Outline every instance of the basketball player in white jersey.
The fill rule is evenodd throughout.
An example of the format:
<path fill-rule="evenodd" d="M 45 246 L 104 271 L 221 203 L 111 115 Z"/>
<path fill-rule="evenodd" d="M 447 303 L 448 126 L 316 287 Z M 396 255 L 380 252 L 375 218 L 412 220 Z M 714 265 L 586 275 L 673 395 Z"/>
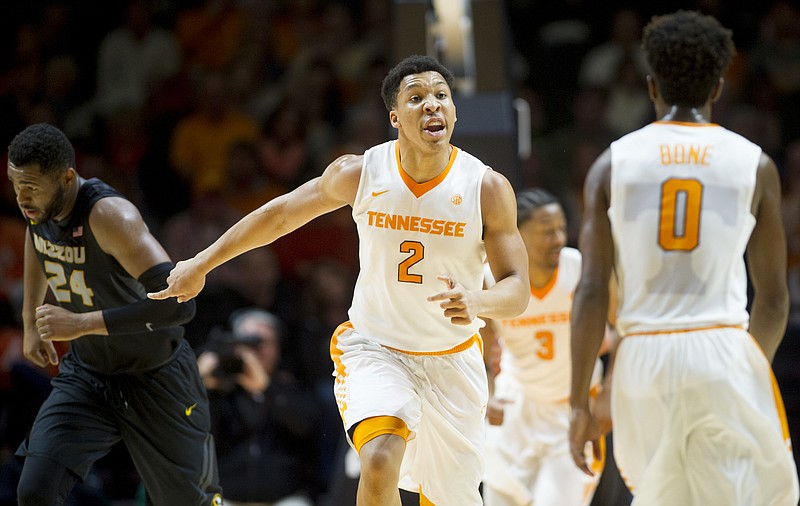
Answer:
<path fill-rule="evenodd" d="M 787 318 L 786 245 L 780 217 L 780 183 L 774 162 L 756 145 L 711 121 L 712 103 L 721 95 L 724 73 L 735 52 L 731 33 L 712 17 L 691 11 L 655 17 L 644 30 L 643 45 L 651 71 L 647 82 L 658 120 L 616 141 L 592 166 L 585 182 L 585 209 L 579 245 L 583 253 L 582 277 L 575 295 L 572 324 L 573 355 L 570 438 L 573 460 L 590 474 L 583 452 L 585 441 L 597 439 L 597 428 L 588 406 L 593 364 L 603 334 L 599 329 L 606 316 L 607 284 L 613 268 L 619 283 L 617 329 L 621 337 L 612 383 L 611 404 L 617 465 L 632 491 L 635 505 L 794 506 L 798 503 L 798 483 L 781 399 L 769 365 L 784 333 Z M 748 315 L 747 272 L 754 292 Z"/>
<path fill-rule="evenodd" d="M 284 196 L 278 197 L 245 217 L 195 257 L 178 263 L 168 278 L 169 288 L 149 295 L 153 298 L 177 297 L 178 301 L 189 300 L 202 290 L 207 272 L 246 251 L 267 244 L 323 214 L 350 204 L 360 239 L 360 270 L 348 321 L 338 328 L 330 344 L 336 379 L 335 393 L 349 441 L 360 454 L 361 476 L 357 493 L 357 505 L 400 506 L 398 486 L 420 494 L 421 505 L 480 506 L 479 486 L 483 471 L 484 414 L 489 393 L 479 330 L 483 323 L 479 316 L 502 319 L 522 313 L 528 301 L 527 253 L 516 225 L 515 195 L 507 179 L 449 142 L 457 116 L 452 98 L 453 76 L 433 58 L 412 55 L 393 68 L 383 81 L 382 95 L 399 139 L 373 147 L 361 155 L 344 155 L 328 166 L 323 174 Z M 483 290 L 483 262 L 487 260 L 498 283 Z"/>
<path fill-rule="evenodd" d="M 490 400 L 487 410 L 488 426 L 483 494 L 485 506 L 520 506 L 535 505 L 583 506 L 590 503 L 600 475 L 587 476 L 573 464 L 568 443 L 570 369 L 571 365 L 570 316 L 574 289 L 580 276 L 581 256 L 577 249 L 566 247 L 567 233 L 565 214 L 556 197 L 544 189 L 532 188 L 517 194 L 517 223 L 529 254 L 530 300 L 527 309 L 520 316 L 499 320 L 490 320 L 482 330 L 488 359 L 492 355 L 495 338 L 501 349 L 500 372 L 495 376 L 489 363 Z M 593 386 L 598 389 L 603 367 L 598 358 L 595 363 Z M 603 460 L 593 461 L 592 469 L 602 470 Z M 486 272 L 487 285 L 494 283 L 490 273 Z"/>

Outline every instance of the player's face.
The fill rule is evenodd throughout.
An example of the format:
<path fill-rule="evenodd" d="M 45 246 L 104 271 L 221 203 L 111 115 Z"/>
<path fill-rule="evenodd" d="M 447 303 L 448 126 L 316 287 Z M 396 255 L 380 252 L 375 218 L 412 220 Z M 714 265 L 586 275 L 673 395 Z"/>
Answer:
<path fill-rule="evenodd" d="M 38 164 L 17 167 L 9 161 L 7 171 L 8 177 L 13 187 L 18 205 L 24 217 L 32 223 L 42 223 L 53 219 L 65 210 L 66 188 L 57 175 L 46 175 L 41 173 Z"/>
<path fill-rule="evenodd" d="M 430 71 L 407 76 L 401 81 L 398 93 L 396 108 L 390 114 L 390 120 L 402 136 L 419 147 L 435 145 L 449 145 L 455 120 L 455 106 L 452 100 L 451 91 L 444 78 L 437 72 Z"/>
<path fill-rule="evenodd" d="M 566 219 L 560 204 L 552 203 L 541 207 L 534 211 L 531 217 L 520 225 L 519 229 L 527 250 L 531 264 L 543 269 L 554 269 L 558 267 L 560 252 L 566 244 L 567 236 Z"/>

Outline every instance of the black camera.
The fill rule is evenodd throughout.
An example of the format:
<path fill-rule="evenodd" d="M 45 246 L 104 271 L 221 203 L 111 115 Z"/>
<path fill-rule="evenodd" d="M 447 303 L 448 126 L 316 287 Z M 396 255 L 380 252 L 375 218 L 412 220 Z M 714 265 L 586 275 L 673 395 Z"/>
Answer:
<path fill-rule="evenodd" d="M 236 351 L 236 346 L 247 346 L 253 348 L 257 348 L 261 343 L 261 337 L 256 335 L 239 335 L 215 326 L 210 332 L 207 343 L 207 350 L 216 354 L 218 358 L 218 365 L 211 374 L 222 382 L 233 383 L 229 386 L 235 385 L 236 381 L 236 376 L 244 371 L 244 364 L 242 359 Z"/>

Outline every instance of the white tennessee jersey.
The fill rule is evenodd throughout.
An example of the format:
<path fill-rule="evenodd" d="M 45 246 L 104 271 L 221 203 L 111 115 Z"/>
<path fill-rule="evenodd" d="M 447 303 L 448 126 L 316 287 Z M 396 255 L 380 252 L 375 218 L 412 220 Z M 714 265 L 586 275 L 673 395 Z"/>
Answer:
<path fill-rule="evenodd" d="M 398 141 L 390 141 L 366 150 L 359 186 L 353 206 L 353 217 L 358 229 L 360 269 L 349 314 L 352 325 L 361 334 L 385 346 L 412 352 L 446 352 L 469 340 L 484 324 L 478 317 L 469 325 L 454 325 L 444 315 L 439 301 L 428 301 L 427 297 L 449 289 L 437 276 L 448 275 L 469 290 L 481 290 L 483 281 L 483 263 L 486 257 L 482 236 L 481 186 L 487 167 L 476 158 L 453 146 L 448 166 L 439 176 L 428 182 L 416 183 L 402 170 Z"/>
<path fill-rule="evenodd" d="M 581 254 L 575 249 L 566 247 L 561 250 L 558 266 L 548 284 L 541 288 L 531 288 L 531 296 L 526 310 L 517 317 L 494 321 L 496 333 L 502 348 L 500 370 L 505 379 L 522 388 L 527 396 L 542 402 L 559 402 L 568 400 L 571 378 L 571 337 L 570 322 L 573 294 L 581 274 Z M 598 360 L 592 384 L 599 382 L 602 370 Z M 492 284 L 493 280 L 489 279 L 487 283 Z"/>
<path fill-rule="evenodd" d="M 747 326 L 747 279 L 743 256 L 755 222 L 751 209 L 761 148 L 741 136 L 718 125 L 669 122 L 655 122 L 625 136 L 611 144 L 610 204 L 608 211 L 615 247 L 615 263 L 619 286 L 619 311 L 617 325 L 620 334 L 676 330 L 720 325 Z"/>

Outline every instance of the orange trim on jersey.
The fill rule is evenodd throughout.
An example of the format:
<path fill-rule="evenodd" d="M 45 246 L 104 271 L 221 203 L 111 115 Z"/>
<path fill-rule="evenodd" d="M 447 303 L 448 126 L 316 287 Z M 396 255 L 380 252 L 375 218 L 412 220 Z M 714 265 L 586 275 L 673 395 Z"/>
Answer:
<path fill-rule="evenodd" d="M 792 445 L 785 408 L 781 392 L 773 371 L 770 364 L 770 374 L 774 400 L 781 427 L 782 435 L 789 451 L 792 449 Z M 748 334 L 764 358 L 769 364 L 769 362 L 760 345 L 753 335 L 748 333 Z"/>
<path fill-rule="evenodd" d="M 412 193 L 418 198 L 432 189 L 445 179 L 453 165 L 458 151 L 456 147 L 451 145 L 451 154 L 447 166 L 439 175 L 432 179 L 422 183 L 418 183 L 411 178 L 404 170 L 401 163 L 399 141 L 395 143 L 395 148 L 397 164 L 400 176 Z"/>
<path fill-rule="evenodd" d="M 331 338 L 329 352 L 334 365 L 336 374 L 335 379 L 336 385 L 341 384 L 346 376 L 346 368 L 341 360 L 341 356 L 343 353 L 338 347 L 338 337 L 347 330 L 352 330 L 353 328 L 352 324 L 348 321 L 339 325 L 334 332 Z M 344 413 L 347 408 L 346 400 L 342 399 L 341 402 L 337 402 L 342 419 L 344 420 Z"/>
<path fill-rule="evenodd" d="M 350 321 L 346 321 L 337 327 L 334 332 L 331 339 L 329 352 L 335 366 L 336 376 L 343 376 L 345 368 L 341 361 L 341 356 L 343 352 L 338 348 L 338 337 L 347 330 L 352 330 L 353 327 Z"/>
<path fill-rule="evenodd" d="M 781 426 L 782 434 L 784 441 L 787 445 L 787 449 L 791 450 L 792 446 L 788 423 L 784 405 L 778 384 L 773 372 L 770 367 L 770 374 L 774 399 Z"/>
<path fill-rule="evenodd" d="M 684 126 L 697 127 L 718 127 L 720 124 L 712 123 L 704 123 L 688 122 L 669 120 L 659 120 L 652 123 L 657 124 L 667 124 Z"/>
<path fill-rule="evenodd" d="M 431 501 L 424 495 L 422 491 L 422 487 L 420 486 L 419 498 L 419 502 L 420 506 L 435 506 L 435 504 Z"/>
<path fill-rule="evenodd" d="M 530 287 L 530 294 L 540 300 L 542 299 L 551 291 L 555 284 L 558 276 L 558 268 L 557 266 L 551 277 L 545 285 L 537 288 L 532 285 Z"/>
<path fill-rule="evenodd" d="M 359 453 L 364 444 L 381 435 L 388 434 L 400 436 L 407 442 L 410 434 L 410 431 L 404 421 L 396 417 L 383 415 L 368 418 L 359 422 L 353 433 L 353 444 L 357 452 Z"/>
<path fill-rule="evenodd" d="M 446 350 L 425 352 L 413 351 L 405 350 L 388 346 L 384 346 L 388 349 L 405 354 L 419 356 L 431 356 L 446 355 L 456 353 L 467 350 L 476 343 L 478 344 L 482 355 L 483 353 L 483 341 L 479 334 L 475 334 L 466 341 L 452 348 Z"/>
<path fill-rule="evenodd" d="M 632 336 L 653 335 L 694 332 L 717 329 L 728 328 L 735 328 L 743 330 L 745 329 L 741 326 L 737 325 L 715 325 L 711 326 L 695 328 L 680 329 L 656 331 L 643 331 L 630 333 L 619 337 L 624 338 Z"/>

